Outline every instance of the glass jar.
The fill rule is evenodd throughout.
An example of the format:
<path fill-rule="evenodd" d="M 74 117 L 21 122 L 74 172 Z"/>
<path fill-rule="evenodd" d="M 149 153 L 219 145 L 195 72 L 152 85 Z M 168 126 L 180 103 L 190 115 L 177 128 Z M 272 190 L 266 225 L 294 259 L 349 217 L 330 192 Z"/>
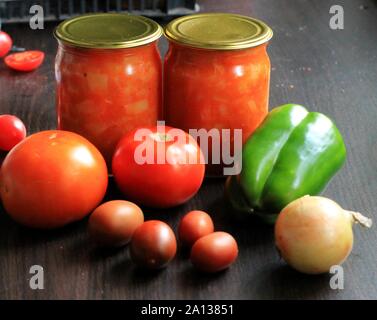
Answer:
<path fill-rule="evenodd" d="M 164 113 L 167 124 L 188 131 L 192 129 L 203 129 L 207 130 L 216 129 L 220 131 L 220 139 L 212 136 L 212 144 L 208 143 L 208 151 L 203 150 L 208 156 L 207 174 L 213 174 L 218 175 L 225 162 L 221 161 L 218 166 L 214 163 L 211 147 L 214 143 L 220 145 L 219 152 L 223 152 L 222 129 L 229 129 L 230 133 L 227 137 L 232 153 L 235 145 L 234 136 L 235 129 L 241 129 L 243 143 L 263 120 L 268 112 L 270 73 L 270 61 L 266 50 L 267 42 L 272 38 L 272 30 L 261 21 L 244 16 L 232 14 L 212 13 L 214 14 L 197 14 L 176 19 L 167 25 L 165 33 L 169 41 L 169 49 L 165 58 L 164 81 Z"/>
<path fill-rule="evenodd" d="M 153 21 L 145 17 L 121 14 L 92 14 L 78 17 L 62 22 L 54 32 L 59 44 L 55 67 L 57 86 L 57 105 L 58 129 L 76 132 L 91 141 L 102 153 L 109 167 L 115 147 L 122 136 L 126 133 L 140 126 L 150 126 L 155 125 L 162 112 L 162 70 L 161 59 L 157 46 L 157 41 L 162 33 L 161 27 Z"/>

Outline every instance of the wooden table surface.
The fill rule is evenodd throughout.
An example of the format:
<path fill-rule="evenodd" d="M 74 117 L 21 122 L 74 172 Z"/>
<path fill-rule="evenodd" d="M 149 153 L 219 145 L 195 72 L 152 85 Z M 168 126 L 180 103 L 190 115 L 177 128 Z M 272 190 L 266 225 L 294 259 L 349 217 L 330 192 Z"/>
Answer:
<path fill-rule="evenodd" d="M 167 269 L 156 273 L 143 272 L 132 265 L 126 248 L 115 251 L 97 251 L 88 239 L 85 220 L 56 231 L 44 232 L 29 230 L 14 224 L 0 207 L 0 298 L 7 299 L 239 299 L 377 299 L 377 226 L 367 231 L 356 225 L 354 250 L 344 265 L 344 290 L 332 290 L 329 285 L 330 275 L 306 276 L 292 271 L 279 257 L 275 249 L 272 228 L 252 222 L 241 225 L 228 221 L 229 212 L 223 201 L 223 179 L 206 180 L 196 197 L 181 207 L 163 211 L 147 210 L 146 217 L 165 220 L 176 230 L 178 219 L 190 209 L 202 209 L 212 213 L 217 229 L 233 233 L 239 244 L 239 259 L 228 271 L 215 275 L 202 275 L 193 270 L 185 252 L 180 252 Z M 312 110 L 323 112 L 333 118 L 344 136 L 348 151 L 348 159 L 344 168 L 331 182 L 324 194 L 349 209 L 358 210 L 377 220 L 377 2 L 370 0 L 327 1 L 291 0 L 210 1 L 200 1 L 202 11 L 220 11 L 241 13 L 264 19 L 275 32 L 269 47 L 272 70 L 270 108 L 288 102 L 303 104 Z M 4 30 L 10 33 L 18 46 L 45 50 L 47 55 L 43 66 L 35 72 L 23 74 L 10 71 L 0 61 L 0 113 L 12 113 L 24 120 L 30 133 L 45 129 L 55 128 L 54 84 L 54 57 L 57 45 L 52 35 L 53 25 L 49 24 L 44 30 L 32 31 L 25 25 L 5 25 Z M 332 4 L 342 4 L 345 13 L 344 30 L 331 30 L 329 26 L 329 9 Z M 45 271 L 45 290 L 31 290 L 29 286 L 29 268 L 33 265 L 42 265 Z M 113 185 L 108 194 L 109 199 L 120 197 Z M 163 53 L 168 45 L 163 39 L 160 44 Z"/>

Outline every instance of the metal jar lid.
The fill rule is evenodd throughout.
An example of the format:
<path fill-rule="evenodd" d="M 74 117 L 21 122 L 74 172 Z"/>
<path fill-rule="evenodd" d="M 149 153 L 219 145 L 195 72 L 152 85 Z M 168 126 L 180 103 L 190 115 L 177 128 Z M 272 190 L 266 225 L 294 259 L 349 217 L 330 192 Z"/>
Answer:
<path fill-rule="evenodd" d="M 89 48 L 107 49 L 128 48 L 144 45 L 152 42 L 158 39 L 162 34 L 162 30 L 161 26 L 152 20 L 145 17 L 128 14 L 104 13 L 98 14 L 91 14 L 79 16 L 65 21 L 59 24 L 54 33 L 56 38 L 66 44 L 78 47 Z"/>
<path fill-rule="evenodd" d="M 272 29 L 263 22 L 259 20 L 246 16 L 234 14 L 222 13 L 209 13 L 207 14 L 195 14 L 178 18 L 170 22 L 165 29 L 165 35 L 170 40 L 185 45 L 198 48 L 221 50 L 232 50 L 241 49 L 258 46 L 270 40 L 273 35 Z"/>

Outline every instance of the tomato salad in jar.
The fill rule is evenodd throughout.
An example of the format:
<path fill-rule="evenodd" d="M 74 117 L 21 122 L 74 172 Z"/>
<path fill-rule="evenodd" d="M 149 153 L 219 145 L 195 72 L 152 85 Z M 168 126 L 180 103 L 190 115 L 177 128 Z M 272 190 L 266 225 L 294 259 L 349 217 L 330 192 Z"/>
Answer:
<path fill-rule="evenodd" d="M 233 14 L 215 13 L 185 16 L 174 20 L 168 24 L 165 30 L 165 34 L 169 40 L 169 49 L 165 58 L 164 77 L 164 114 L 168 125 L 188 131 L 192 129 L 219 130 L 220 136 L 212 135 L 212 144 L 208 141 L 208 150 L 203 150 L 208 156 L 207 173 L 217 175 L 222 167 L 221 162 L 218 167 L 211 159 L 211 147 L 219 146 L 218 151 L 222 152 L 224 146 L 227 142 L 232 152 L 235 145 L 235 129 L 240 129 L 242 133 L 240 147 L 259 125 L 267 115 L 268 109 L 270 74 L 270 61 L 266 50 L 267 44 L 272 36 L 272 30 L 263 22 L 249 17 Z M 223 128 L 231 131 L 227 137 L 221 137 Z"/>
<path fill-rule="evenodd" d="M 109 167 L 117 143 L 124 134 L 139 127 L 155 125 L 161 114 L 161 103 L 162 97 L 161 86 L 162 68 L 160 55 L 157 46 L 157 41 L 162 34 L 162 28 L 154 21 L 141 16 L 118 14 L 92 14 L 81 16 L 62 22 L 54 32 L 59 44 L 56 61 L 57 99 L 58 129 L 75 132 L 83 136 L 93 143 L 101 152 L 105 158 Z"/>

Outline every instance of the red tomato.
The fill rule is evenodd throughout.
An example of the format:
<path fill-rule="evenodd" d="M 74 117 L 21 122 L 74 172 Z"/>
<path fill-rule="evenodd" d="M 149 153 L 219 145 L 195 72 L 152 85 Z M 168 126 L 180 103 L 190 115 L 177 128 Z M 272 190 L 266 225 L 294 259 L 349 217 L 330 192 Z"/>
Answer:
<path fill-rule="evenodd" d="M 229 234 L 225 232 L 214 232 L 197 240 L 193 246 L 191 252 L 191 256 L 190 258 L 194 266 L 202 271 L 211 273 L 223 270 L 229 267 L 236 259 L 238 255 L 238 247 L 234 238 Z"/>
<path fill-rule="evenodd" d="M 26 129 L 23 123 L 20 119 L 15 116 L 11 115 L 0 115 L 0 149 L 6 151 L 10 150 L 18 143 L 25 138 L 26 134 Z"/>
<path fill-rule="evenodd" d="M 204 236 L 214 232 L 214 226 L 213 222 L 211 218 L 207 213 L 203 211 L 196 210 L 188 213 L 181 219 L 179 226 L 178 233 L 180 241 L 185 245 L 190 246 L 195 243 L 195 241 Z"/>
<path fill-rule="evenodd" d="M 39 67 L 42 63 L 44 59 L 45 54 L 41 51 L 23 51 L 25 52 L 14 53 L 7 56 L 4 60 L 5 63 L 8 67 L 18 71 L 30 71 L 34 70 Z"/>
<path fill-rule="evenodd" d="M 203 162 L 203 155 L 195 140 L 190 135 L 179 129 L 174 129 L 174 133 L 168 131 L 174 128 L 164 126 L 160 127 L 142 128 L 151 132 L 141 141 L 135 141 L 134 137 L 137 130 L 131 132 L 123 137 L 117 146 L 112 163 L 112 170 L 116 181 L 121 191 L 128 197 L 136 202 L 149 206 L 162 208 L 175 206 L 184 203 L 194 196 L 201 186 L 204 176 L 205 166 Z M 151 155 L 152 163 L 138 164 L 136 158 L 141 157 L 141 150 L 146 150 L 146 155 Z M 167 160 L 165 163 L 158 163 L 158 159 Z M 185 159 L 196 159 L 190 163 Z M 179 137 L 173 137 L 176 133 Z"/>
<path fill-rule="evenodd" d="M 119 200 L 113 200 L 105 203 L 96 208 L 91 215 L 89 219 L 89 230 L 92 237 L 98 244 L 108 246 L 122 246 L 130 242 L 132 236 L 137 227 L 139 227 L 144 221 L 144 216 L 142 210 L 135 204 L 131 202 Z"/>
<path fill-rule="evenodd" d="M 51 130 L 37 133 L 26 138 L 10 151 L 4 161 L 0 173 L 0 192 L 3 202 L 4 208 L 13 219 L 24 225 L 37 228 L 51 228 L 60 227 L 74 221 L 81 219 L 91 212 L 100 202 L 105 194 L 108 182 L 108 177 L 106 164 L 101 154 L 91 143 L 84 138 L 71 132 Z"/>
<path fill-rule="evenodd" d="M 156 269 L 164 267 L 174 258 L 177 248 L 177 242 L 173 231 L 166 223 L 156 220 L 151 220 L 143 223 L 141 226 L 137 228 L 133 235 L 130 246 L 130 252 L 132 260 L 139 266 L 151 269 Z"/>
<path fill-rule="evenodd" d="M 13 42 L 11 38 L 6 32 L 2 31 L 0 31 L 0 58 L 3 57 L 11 50 Z"/>

